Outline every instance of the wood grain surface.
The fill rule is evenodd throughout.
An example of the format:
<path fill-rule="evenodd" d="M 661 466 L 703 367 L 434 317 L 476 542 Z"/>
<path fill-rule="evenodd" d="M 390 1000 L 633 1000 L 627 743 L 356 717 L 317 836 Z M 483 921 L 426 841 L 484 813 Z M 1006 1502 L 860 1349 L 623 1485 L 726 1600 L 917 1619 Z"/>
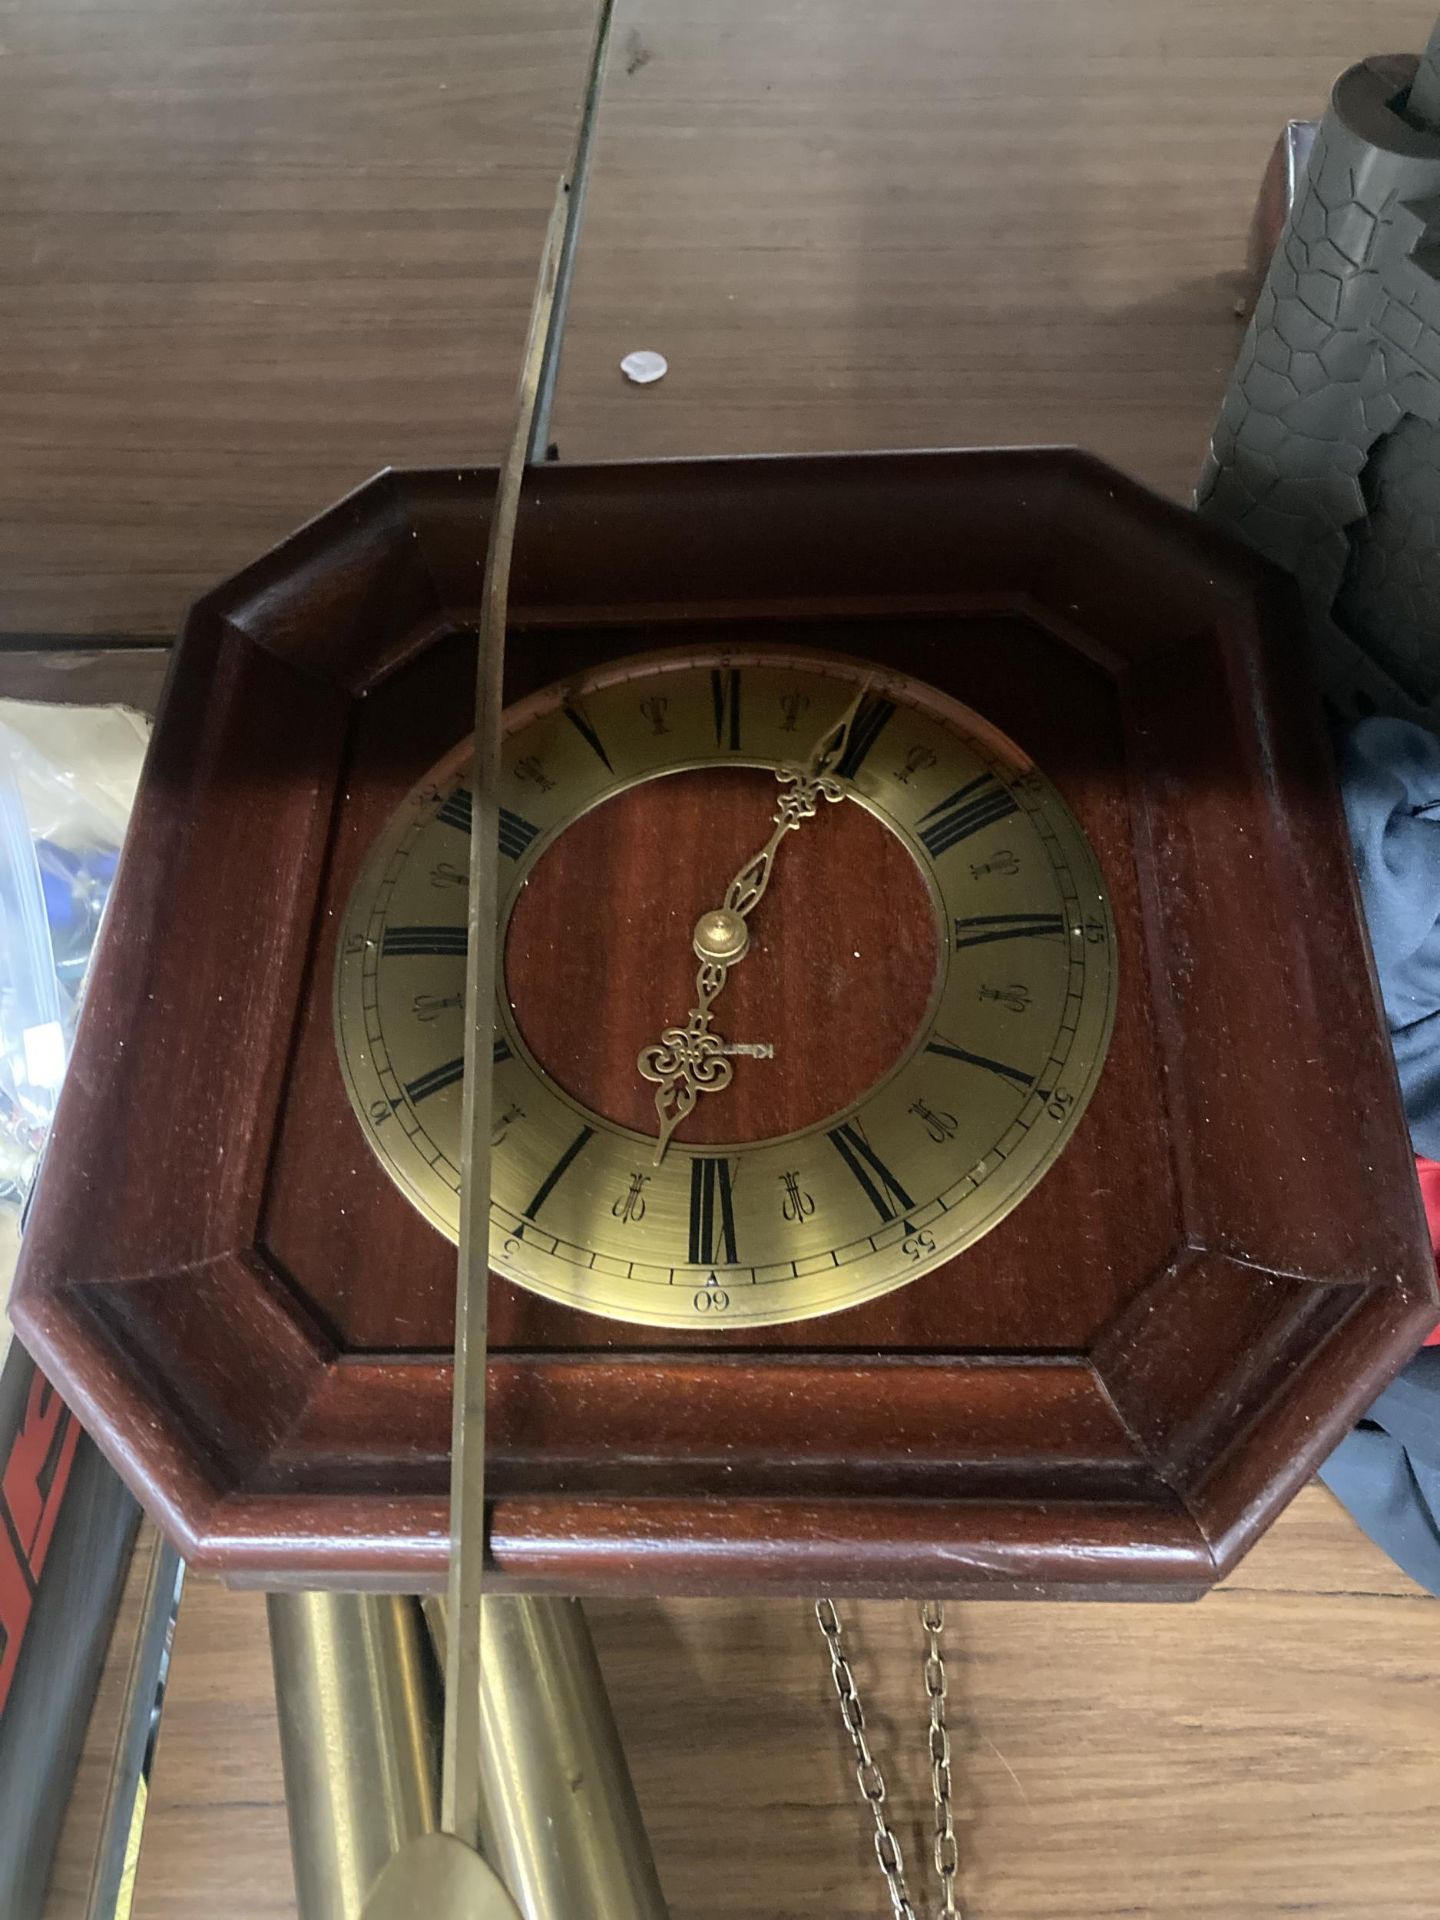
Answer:
<path fill-rule="evenodd" d="M 1339 70 L 1368 53 L 1421 47 L 1436 10 L 1415 0 L 962 0 L 895 0 L 882 14 L 848 0 L 621 0 L 553 429 L 563 459 L 864 447 L 1076 442 L 1173 495 L 1188 495 L 1240 336 L 1245 237 L 1268 152 L 1286 118 L 1318 113 Z M 622 355 L 639 346 L 664 352 L 671 372 L 655 386 L 631 387 L 618 371 Z"/>
<path fill-rule="evenodd" d="M 947 1613 L 963 1888 L 972 1920 L 1428 1920 L 1435 1912 L 1435 1727 L 1440 1716 L 1440 1610 L 1362 1538 L 1318 1487 L 1304 1493 L 1231 1581 L 1193 1609 L 957 1607 Z M 843 1749 L 823 1649 L 804 1603 L 675 1602 L 591 1603 L 589 1614 L 674 1920 L 875 1920 L 887 1908 Z M 195 1583 L 185 1599 L 133 1920 L 189 1920 L 208 1912 L 295 1920 L 262 1601 Z M 910 1861 L 924 1860 L 925 1794 L 917 1625 L 908 1606 L 875 1602 L 850 1607 L 857 1671 Z"/>
<path fill-rule="evenodd" d="M 690 942 L 696 922 L 764 843 L 775 810 L 776 780 L 766 769 L 695 769 L 627 789 L 575 820 L 537 864 L 515 903 L 507 934 L 504 973 L 519 1031 L 541 1067 L 573 1096 L 617 1125 L 653 1132 L 655 1087 L 635 1074 L 634 1059 L 693 1004 L 696 960 Z M 736 1036 L 786 1035 L 768 1071 L 739 1072 L 724 1099 L 700 1100 L 682 1135 L 697 1146 L 762 1139 L 816 1125 L 858 1100 L 895 1065 L 920 1031 L 934 987 L 941 951 L 936 916 L 920 867 L 901 840 L 865 808 L 827 805 L 783 846 L 783 883 L 771 886 L 753 924 L 750 960 L 726 982 L 727 1031 Z M 598 872 L 625 876 L 606 888 L 592 885 Z M 786 953 L 805 955 L 809 967 L 783 965 Z"/>
<path fill-rule="evenodd" d="M 388 463 L 449 463 L 490 457 L 506 440 L 538 249 L 569 146 L 591 36 L 592 0 L 258 0 L 197 8 L 179 0 L 96 7 L 87 0 L 10 0 L 0 25 L 0 632 L 173 634 L 188 603 L 213 582 Z"/>

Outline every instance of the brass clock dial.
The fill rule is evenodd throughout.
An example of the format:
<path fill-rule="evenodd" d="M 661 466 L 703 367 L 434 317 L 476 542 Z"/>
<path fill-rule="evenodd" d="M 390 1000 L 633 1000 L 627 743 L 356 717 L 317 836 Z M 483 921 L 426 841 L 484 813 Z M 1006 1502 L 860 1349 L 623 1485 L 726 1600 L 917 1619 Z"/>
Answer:
<path fill-rule="evenodd" d="M 794 1320 L 857 1304 L 924 1274 L 993 1228 L 1055 1161 L 1078 1121 L 1102 1068 L 1115 1006 L 1114 931 L 1101 877 L 1082 831 L 1043 774 L 982 718 L 917 682 L 853 660 L 805 651 L 647 655 L 582 675 L 518 705 L 507 718 L 501 817 L 501 996 L 496 1012 L 492 1259 L 504 1276 L 553 1300 L 635 1322 L 700 1330 Z M 810 1074 L 793 1110 L 804 1122 L 746 1136 L 744 1081 L 814 1066 L 821 1028 L 758 1034 L 730 1029 L 729 985 L 713 1010 L 734 1083 L 704 1096 L 658 1160 L 634 1058 L 600 1069 L 608 1026 L 652 955 L 674 972 L 676 933 L 639 915 L 624 877 L 606 872 L 606 811 L 652 801 L 651 857 L 680 876 L 708 837 L 677 783 L 742 777 L 753 783 L 726 804 L 753 810 L 756 845 L 766 840 L 781 773 L 846 712 L 862 696 L 836 771 L 845 791 L 835 813 L 858 807 L 891 861 L 877 904 L 875 870 L 851 866 L 829 890 L 815 926 L 786 927 L 784 965 L 814 979 L 817 1008 L 843 961 L 863 978 L 864 956 L 845 948 L 848 888 L 873 922 L 891 896 L 917 902 L 925 937 L 906 936 L 917 979 L 903 1037 L 885 1056 L 833 1044 L 834 1080 Z M 371 1146 L 408 1199 L 452 1239 L 457 1234 L 469 795 L 463 746 L 412 792 L 374 848 L 350 902 L 339 946 L 335 996 L 337 1046 L 350 1099 Z M 583 990 L 541 1021 L 526 1014 L 546 986 L 539 964 L 506 965 L 524 939 L 530 897 L 549 872 L 567 873 L 575 912 L 562 908 L 560 946 L 583 936 Z M 820 822 L 782 834 L 741 977 L 763 988 L 765 919 L 783 914 L 788 869 Z M 607 964 L 607 925 L 633 958 L 620 970 Z M 579 1035 L 570 1053 L 549 1039 L 558 1013 Z M 566 835 L 584 836 L 586 862 L 564 867 Z M 671 1024 L 687 1019 L 683 986 Z"/>

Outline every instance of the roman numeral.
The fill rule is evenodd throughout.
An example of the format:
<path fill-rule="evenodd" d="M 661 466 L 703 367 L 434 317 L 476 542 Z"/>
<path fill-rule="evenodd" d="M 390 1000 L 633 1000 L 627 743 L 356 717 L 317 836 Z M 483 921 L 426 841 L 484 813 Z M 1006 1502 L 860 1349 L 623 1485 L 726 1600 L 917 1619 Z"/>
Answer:
<path fill-rule="evenodd" d="M 725 1158 L 703 1157 L 692 1160 L 689 1227 L 689 1262 L 693 1265 L 712 1267 L 737 1263 L 736 1241 L 730 1164 Z"/>
<path fill-rule="evenodd" d="M 538 835 L 539 829 L 522 817 L 501 806 L 499 810 L 499 849 L 502 854 L 513 859 L 518 859 Z"/>
<path fill-rule="evenodd" d="M 939 1037 L 938 1037 L 927 1044 L 926 1051 L 984 1069 L 1027 1089 L 1036 1077 L 1027 1072 L 990 1058 L 973 1053 Z"/>
<path fill-rule="evenodd" d="M 405 1092 L 412 1105 L 462 1080 L 464 1069 L 463 1055 L 437 1067 L 405 1085 Z"/>
<path fill-rule="evenodd" d="M 387 927 L 384 931 L 381 950 L 384 956 L 465 956 L 467 949 L 467 930 L 465 926 L 415 925 Z"/>
<path fill-rule="evenodd" d="M 525 1216 L 533 1221 L 563 1176 L 594 1134 L 594 1128 L 584 1126 L 542 1182 L 524 1212 Z"/>
<path fill-rule="evenodd" d="M 471 791 L 461 788 L 454 791 L 439 809 L 436 818 L 442 822 L 468 835 L 472 829 L 473 801 Z"/>
<path fill-rule="evenodd" d="M 500 811 L 499 834 L 500 851 L 512 858 L 518 858 L 538 834 L 539 829 L 521 817 L 502 807 Z M 473 826 L 473 796 L 469 790 L 457 789 L 438 810 L 436 818 L 459 831 L 470 834 Z"/>
<path fill-rule="evenodd" d="M 987 773 L 970 782 L 928 811 L 917 824 L 919 837 L 933 859 L 937 859 L 948 849 L 1018 810 L 1018 802 L 993 775 Z"/>
<path fill-rule="evenodd" d="M 1060 914 L 990 914 L 954 920 L 955 950 L 1016 938 L 1044 938 L 1064 935 L 1064 920 Z"/>
<path fill-rule="evenodd" d="M 463 1055 L 433 1069 L 405 1085 L 405 1093 L 413 1104 L 463 1079 L 464 1067 Z M 493 1055 L 496 1065 L 511 1058 L 513 1053 L 507 1040 L 500 1038 L 493 1042 Z"/>
<path fill-rule="evenodd" d="M 716 745 L 737 752 L 740 747 L 740 673 L 738 669 L 716 669 L 711 671 L 713 713 Z"/>
<path fill-rule="evenodd" d="M 915 1203 L 896 1178 L 891 1174 L 856 1124 L 843 1123 L 828 1133 L 828 1137 L 884 1223 L 895 1219 L 898 1211 L 909 1211 Z"/>
<path fill-rule="evenodd" d="M 855 716 L 844 751 L 834 770 L 840 777 L 853 780 L 863 762 L 896 710 L 895 703 L 878 697 L 865 697 Z"/>
<path fill-rule="evenodd" d="M 606 768 L 613 773 L 614 769 L 604 745 L 589 719 L 579 708 L 567 704 L 562 709 L 565 716 Z"/>

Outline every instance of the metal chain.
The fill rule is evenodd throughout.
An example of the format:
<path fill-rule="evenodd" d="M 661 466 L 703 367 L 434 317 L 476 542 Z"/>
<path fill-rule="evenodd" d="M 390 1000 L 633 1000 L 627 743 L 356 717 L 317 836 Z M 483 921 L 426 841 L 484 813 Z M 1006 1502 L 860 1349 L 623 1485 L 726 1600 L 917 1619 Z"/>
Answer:
<path fill-rule="evenodd" d="M 905 1883 L 902 1850 L 885 1814 L 886 1789 L 883 1776 L 870 1751 L 866 1737 L 864 1714 L 844 1645 L 838 1612 L 830 1599 L 816 1601 L 816 1617 L 828 1649 L 832 1677 L 840 1703 L 841 1717 L 854 1749 L 856 1777 L 860 1795 L 870 1809 L 875 1823 L 874 1847 L 896 1920 L 918 1920 Z"/>
<path fill-rule="evenodd" d="M 816 1601 L 816 1618 L 826 1644 L 843 1724 L 854 1750 L 857 1787 L 875 1822 L 875 1851 L 896 1920 L 919 1920 L 906 1885 L 902 1849 L 885 1813 L 886 1789 L 882 1772 L 868 1745 L 864 1712 L 844 1644 L 841 1621 L 832 1599 Z M 926 1601 L 919 1609 L 925 1641 L 923 1675 L 929 1710 L 928 1743 L 934 1810 L 934 1865 L 942 1894 L 936 1920 L 963 1920 L 963 1911 L 956 1903 L 958 1850 L 953 1821 L 950 1742 L 946 1716 L 947 1688 L 943 1643 L 944 1616 L 942 1603 Z"/>
<path fill-rule="evenodd" d="M 958 1869 L 958 1848 L 954 1829 L 951 1790 L 951 1753 L 947 1717 L 947 1680 L 943 1646 L 944 1612 L 941 1602 L 923 1602 L 919 1610 L 926 1646 L 923 1669 L 925 1688 L 929 1704 L 928 1739 L 934 1809 L 933 1861 L 941 1892 L 940 1920 L 959 1920 L 955 1886 Z"/>

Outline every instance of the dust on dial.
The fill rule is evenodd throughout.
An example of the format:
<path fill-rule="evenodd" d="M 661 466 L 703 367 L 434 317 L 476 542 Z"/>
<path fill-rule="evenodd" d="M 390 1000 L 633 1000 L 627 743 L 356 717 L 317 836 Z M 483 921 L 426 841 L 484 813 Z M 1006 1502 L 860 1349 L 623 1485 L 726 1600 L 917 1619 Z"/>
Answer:
<path fill-rule="evenodd" d="M 1113 924 L 1095 856 L 1059 795 L 1021 751 L 980 717 L 923 684 L 846 657 L 759 650 L 648 655 L 584 674 L 521 703 L 507 715 L 501 793 L 501 992 L 494 1025 L 492 1264 L 509 1279 L 553 1300 L 633 1322 L 706 1330 L 796 1320 L 862 1302 L 920 1276 L 985 1234 L 1031 1189 L 1065 1146 L 1100 1075 L 1116 998 Z M 370 854 L 346 912 L 334 983 L 337 1048 L 351 1102 L 375 1154 L 409 1200 L 452 1240 L 458 1228 L 466 893 L 471 817 L 466 744 L 416 786 Z M 679 1124 L 657 1164 L 656 1088 L 639 1075 L 636 1053 L 687 1018 L 696 990 L 692 929 L 771 830 L 784 768 L 798 766 L 861 694 L 836 770 L 844 796 L 780 837 L 767 890 L 750 919 L 751 944 L 712 1008 L 734 1078 Z"/>

